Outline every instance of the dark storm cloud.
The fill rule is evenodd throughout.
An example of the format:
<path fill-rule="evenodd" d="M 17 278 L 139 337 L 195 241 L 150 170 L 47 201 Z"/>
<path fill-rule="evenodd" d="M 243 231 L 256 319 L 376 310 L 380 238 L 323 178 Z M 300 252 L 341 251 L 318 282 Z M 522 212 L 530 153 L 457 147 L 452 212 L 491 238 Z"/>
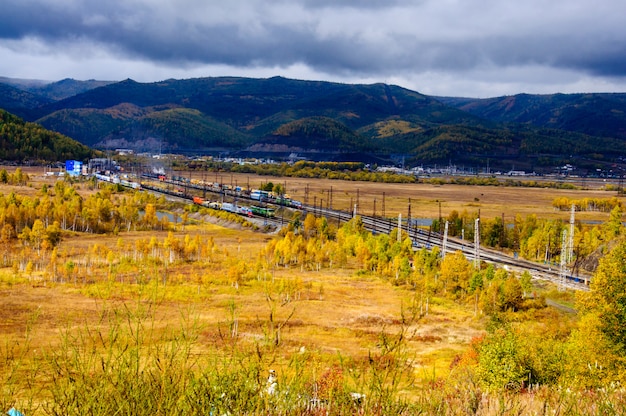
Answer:
<path fill-rule="evenodd" d="M 542 66 L 559 70 L 581 71 L 591 75 L 621 77 L 626 76 L 626 26 L 621 21 L 622 0 L 602 0 L 600 5 L 590 0 L 558 0 L 548 3 L 536 0 L 522 2 L 501 0 L 276 0 L 232 0 L 225 2 L 194 0 L 111 0 L 103 3 L 81 0 L 10 0 L 3 5 L 3 23 L 0 27 L 0 44 L 18 53 L 22 41 L 35 40 L 39 46 L 37 54 L 59 54 L 77 44 L 90 46 L 80 49 L 80 55 L 101 52 L 127 60 L 138 59 L 172 67 L 209 64 L 248 68 L 263 67 L 286 67 L 299 64 L 329 74 L 355 74 L 366 77 L 385 77 L 428 72 L 457 73 L 485 68 L 508 68 L 530 66 Z"/>

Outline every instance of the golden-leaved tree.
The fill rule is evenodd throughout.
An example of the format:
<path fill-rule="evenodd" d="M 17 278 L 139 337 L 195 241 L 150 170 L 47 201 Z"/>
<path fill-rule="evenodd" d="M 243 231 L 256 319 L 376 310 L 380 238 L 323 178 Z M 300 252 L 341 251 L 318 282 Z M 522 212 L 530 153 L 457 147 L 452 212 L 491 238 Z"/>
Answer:
<path fill-rule="evenodd" d="M 626 241 L 621 241 L 609 254 L 602 258 L 590 285 L 590 292 L 579 293 L 577 305 L 582 317 L 578 328 L 570 340 L 574 349 L 583 352 L 573 364 L 572 373 L 581 380 L 581 384 L 591 385 L 616 379 L 623 379 L 626 371 L 626 362 L 624 358 L 626 353 Z"/>

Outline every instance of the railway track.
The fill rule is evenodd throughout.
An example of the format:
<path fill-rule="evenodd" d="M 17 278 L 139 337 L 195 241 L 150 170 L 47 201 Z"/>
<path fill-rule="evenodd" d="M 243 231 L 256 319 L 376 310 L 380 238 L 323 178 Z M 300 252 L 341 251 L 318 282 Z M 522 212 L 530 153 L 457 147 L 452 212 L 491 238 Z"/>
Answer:
<path fill-rule="evenodd" d="M 530 271 L 532 278 L 549 281 L 567 288 L 577 290 L 588 290 L 590 276 L 576 277 L 577 281 L 571 278 L 563 279 L 559 269 L 549 265 L 533 262 L 515 257 L 499 251 L 480 246 L 479 257 L 481 261 L 486 261 L 516 272 Z M 402 224 L 402 231 L 406 232 L 413 242 L 414 249 L 438 247 L 443 251 L 443 235 L 433 232 L 428 232 L 416 227 L 411 227 L 406 224 Z M 397 221 L 384 218 L 360 215 L 362 221 L 365 228 L 374 233 L 388 233 L 399 226 Z M 461 251 L 469 260 L 474 261 L 476 252 L 474 243 L 456 238 L 448 237 L 446 244 L 446 253 Z M 338 221 L 348 221 L 353 217 L 353 213 L 313 207 L 303 207 L 318 215 L 322 215 Z"/>
<path fill-rule="evenodd" d="M 563 278 L 559 269 L 550 265 L 520 259 L 502 252 L 480 246 L 479 259 L 518 272 L 529 271 L 534 279 L 550 281 L 562 287 L 577 290 L 588 290 L 590 276 L 573 278 L 571 277 Z M 401 226 L 412 240 L 414 249 L 438 247 L 443 250 L 443 235 L 435 232 L 428 232 L 416 227 L 412 227 L 407 223 Z M 318 206 L 302 205 L 297 208 L 289 206 L 289 209 L 298 210 L 305 214 L 312 213 L 316 216 L 325 216 L 329 221 L 334 221 L 338 224 L 349 221 L 354 217 L 354 213 L 325 208 Z M 398 226 L 398 222 L 391 219 L 364 215 L 359 214 L 365 228 L 372 233 L 388 233 Z M 469 260 L 474 261 L 476 252 L 474 243 L 456 238 L 448 237 L 446 243 L 446 253 L 461 251 Z M 229 197 L 239 201 L 258 202 L 245 194 L 211 189 L 210 187 L 191 184 L 185 184 L 185 189 L 192 189 L 202 192 L 205 197 L 207 193 L 224 198 Z M 280 218 L 263 218 L 265 223 L 277 227 L 281 227 L 287 222 Z M 175 195 L 192 203 L 192 198 L 190 194 Z M 268 206 L 278 207 L 283 205 L 265 201 Z M 181 184 L 175 181 L 165 181 L 165 183 L 176 186 Z M 169 193 L 154 187 L 153 191 Z"/>

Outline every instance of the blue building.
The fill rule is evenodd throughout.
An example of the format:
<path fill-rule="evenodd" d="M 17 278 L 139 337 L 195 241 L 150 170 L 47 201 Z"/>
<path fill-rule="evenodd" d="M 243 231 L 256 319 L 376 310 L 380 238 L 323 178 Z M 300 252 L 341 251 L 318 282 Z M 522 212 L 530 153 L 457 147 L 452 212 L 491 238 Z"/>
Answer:
<path fill-rule="evenodd" d="M 79 161 L 73 160 L 67 160 L 65 163 L 66 172 L 71 176 L 78 176 L 82 173 L 82 169 L 83 163 Z"/>

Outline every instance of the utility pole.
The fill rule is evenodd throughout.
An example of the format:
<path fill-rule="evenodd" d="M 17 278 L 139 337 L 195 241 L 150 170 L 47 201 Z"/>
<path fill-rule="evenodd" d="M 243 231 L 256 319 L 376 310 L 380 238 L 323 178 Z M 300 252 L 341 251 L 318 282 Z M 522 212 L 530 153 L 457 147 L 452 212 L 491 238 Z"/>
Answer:
<path fill-rule="evenodd" d="M 329 200 L 329 208 L 332 209 L 332 204 L 333 192 L 333 188 L 331 185 L 330 189 Z"/>
<path fill-rule="evenodd" d="M 503 212 L 501 216 L 502 224 L 502 230 L 500 236 L 500 246 L 502 250 L 503 248 L 505 239 L 506 231 L 504 214 Z"/>
<path fill-rule="evenodd" d="M 386 215 L 385 212 L 385 192 L 383 192 L 382 197 L 382 216 L 384 219 Z"/>
<path fill-rule="evenodd" d="M 568 264 L 572 262 L 573 260 L 574 233 L 575 229 L 575 204 L 572 204 L 571 209 L 570 219 L 569 240 L 568 245 L 567 260 Z"/>
<path fill-rule="evenodd" d="M 558 291 L 564 291 L 565 289 L 566 278 L 568 273 L 567 266 L 567 257 L 568 247 L 567 249 L 568 242 L 567 233 L 568 235 L 567 229 L 564 229 L 562 233 L 561 250 L 560 268 L 559 275 L 559 280 Z"/>
<path fill-rule="evenodd" d="M 438 200 L 439 216 L 439 229 L 438 231 L 441 235 L 442 229 L 442 217 L 441 202 L 442 201 Z"/>
<path fill-rule="evenodd" d="M 410 236 L 411 231 L 410 226 L 411 228 L 411 198 L 408 198 L 408 205 L 407 224 L 407 232 Z"/>
<path fill-rule="evenodd" d="M 449 227 L 449 223 L 447 220 L 445 223 L 444 233 L 443 237 L 442 250 L 441 257 L 444 258 L 445 258 L 447 249 L 448 231 Z"/>
<path fill-rule="evenodd" d="M 476 269 L 480 269 L 480 220 L 478 217 L 475 221 L 474 228 L 474 265 Z"/>
<path fill-rule="evenodd" d="M 203 172 L 202 184 L 203 190 L 203 199 L 206 199 L 206 172 L 207 171 Z"/>

